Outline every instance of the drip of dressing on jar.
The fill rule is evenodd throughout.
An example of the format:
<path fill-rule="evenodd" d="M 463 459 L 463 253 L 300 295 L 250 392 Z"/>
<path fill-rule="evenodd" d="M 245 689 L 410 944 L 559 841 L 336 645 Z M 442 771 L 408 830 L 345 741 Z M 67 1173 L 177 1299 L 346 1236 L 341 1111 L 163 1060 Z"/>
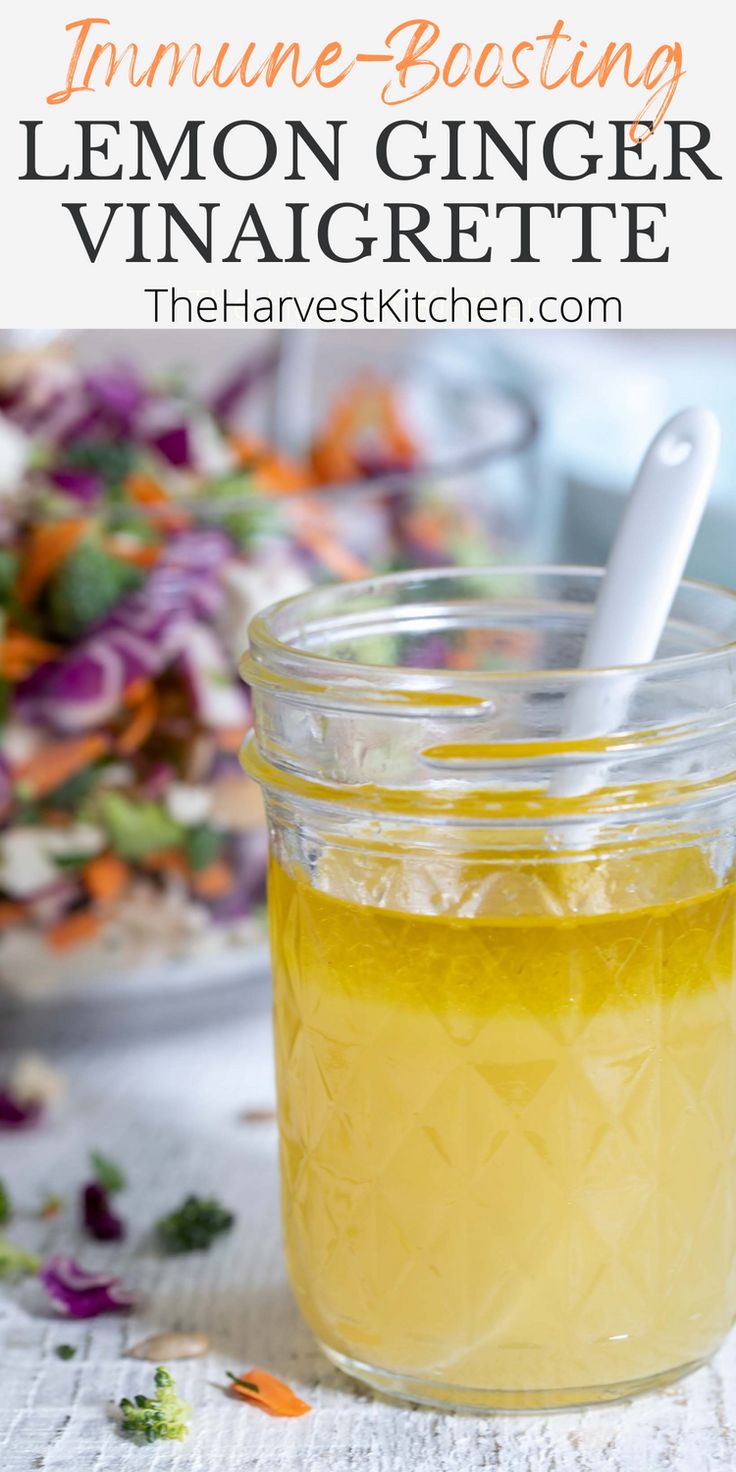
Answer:
<path fill-rule="evenodd" d="M 629 668 L 653 661 L 706 506 L 717 464 L 721 431 L 716 415 L 706 408 L 690 408 L 675 415 L 661 428 L 649 446 L 627 500 L 596 603 L 580 661 L 581 670 L 622 670 L 621 674 L 583 682 L 570 698 L 565 731 L 570 741 L 609 734 L 622 722 L 637 680 Z M 579 796 L 602 784 L 603 775 L 600 764 L 564 769 L 552 784 L 551 795 L 565 797 Z"/>

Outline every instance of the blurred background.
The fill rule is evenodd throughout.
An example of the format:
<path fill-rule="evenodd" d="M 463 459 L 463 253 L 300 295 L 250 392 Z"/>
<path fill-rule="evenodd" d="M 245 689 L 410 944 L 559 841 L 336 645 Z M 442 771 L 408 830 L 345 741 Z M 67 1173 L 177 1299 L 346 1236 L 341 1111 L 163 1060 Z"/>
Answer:
<path fill-rule="evenodd" d="M 266 845 L 259 793 L 238 767 L 238 750 L 250 724 L 249 698 L 236 670 L 249 620 L 260 606 L 317 582 L 407 566 L 538 561 L 604 562 L 628 487 L 649 439 L 667 416 L 695 401 L 713 407 L 722 419 L 724 446 L 718 480 L 689 571 L 695 576 L 736 586 L 736 333 L 584 332 L 102 332 L 62 335 L 0 333 L 0 1016 L 86 1005 L 130 1014 L 142 1000 L 222 998 L 267 966 L 263 915 Z"/>

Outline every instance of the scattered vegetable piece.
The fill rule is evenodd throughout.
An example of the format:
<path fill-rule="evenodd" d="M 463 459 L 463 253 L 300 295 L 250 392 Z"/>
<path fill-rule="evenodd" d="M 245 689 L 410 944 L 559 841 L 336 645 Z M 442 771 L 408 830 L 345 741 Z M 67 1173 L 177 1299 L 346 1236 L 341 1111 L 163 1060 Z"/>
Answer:
<path fill-rule="evenodd" d="M 185 1332 L 167 1332 L 154 1335 L 134 1345 L 128 1352 L 130 1357 L 157 1362 L 163 1360 L 170 1361 L 204 1356 L 209 1352 L 210 1342 L 207 1334 L 191 1331 Z"/>
<path fill-rule="evenodd" d="M 43 1220 L 51 1220 L 58 1216 L 64 1205 L 64 1198 L 57 1194 L 48 1193 L 42 1198 L 38 1213 L 39 1217 Z"/>
<path fill-rule="evenodd" d="M 151 476 L 136 472 L 132 472 L 127 478 L 125 484 L 125 490 L 131 501 L 140 505 L 165 505 L 169 500 L 168 492 L 160 482 L 155 480 Z"/>
<path fill-rule="evenodd" d="M 172 846 L 167 848 L 155 850 L 141 857 L 140 862 L 145 869 L 155 873 L 175 875 L 184 879 L 189 879 L 189 869 L 185 855 L 180 849 Z"/>
<path fill-rule="evenodd" d="M 100 918 L 91 912 L 82 910 L 71 913 L 49 928 L 45 935 L 50 946 L 57 951 L 67 950 L 92 939 L 99 931 L 101 924 Z"/>
<path fill-rule="evenodd" d="M 154 1378 L 156 1392 L 153 1398 L 138 1394 L 133 1401 L 124 1397 L 120 1402 L 120 1408 L 123 1414 L 123 1431 L 128 1434 L 141 1435 L 148 1442 L 164 1439 L 183 1440 L 189 1431 L 188 1419 L 191 1414 L 191 1408 L 179 1398 L 173 1376 L 162 1366 L 158 1366 Z"/>
<path fill-rule="evenodd" d="M 243 1111 L 240 1117 L 241 1121 L 248 1124 L 269 1123 L 275 1121 L 277 1117 L 276 1110 L 272 1107 L 262 1107 L 250 1108 Z"/>
<path fill-rule="evenodd" d="M 0 1180 L 0 1224 L 4 1224 L 10 1219 L 12 1212 L 10 1197 L 8 1192 L 2 1180 Z"/>
<path fill-rule="evenodd" d="M 0 1237 L 0 1278 L 17 1276 L 35 1273 L 39 1270 L 41 1262 L 40 1258 L 26 1251 L 3 1237 Z"/>
<path fill-rule="evenodd" d="M 172 465 L 177 468 L 183 468 L 191 465 L 191 457 L 189 428 L 186 422 L 171 426 L 153 437 L 152 442 L 161 455 Z"/>
<path fill-rule="evenodd" d="M 160 547 L 154 543 L 146 542 L 141 542 L 136 545 L 125 542 L 121 537 L 109 537 L 105 544 L 108 551 L 117 558 L 143 571 L 147 570 L 155 565 L 161 554 Z"/>
<path fill-rule="evenodd" d="M 97 1180 L 86 1184 L 82 1189 L 82 1220 L 87 1231 L 95 1240 L 102 1241 L 120 1240 L 125 1234 L 125 1225 L 121 1218 L 113 1211 L 107 1191 Z"/>
<path fill-rule="evenodd" d="M 130 866 L 116 854 L 108 852 L 93 858 L 83 865 L 82 875 L 85 886 L 93 899 L 103 902 L 112 902 L 119 898 L 128 886 L 132 877 Z"/>
<path fill-rule="evenodd" d="M 56 1254 L 41 1267 L 39 1275 L 43 1285 L 50 1298 L 70 1317 L 82 1319 L 94 1317 L 107 1312 L 128 1312 L 137 1306 L 138 1296 L 122 1287 L 119 1279 L 110 1273 L 90 1273 L 83 1269 L 72 1257 Z"/>
<path fill-rule="evenodd" d="M 100 801 L 100 817 L 109 834 L 112 845 L 119 855 L 131 861 L 138 861 L 157 851 L 178 845 L 182 839 L 183 831 L 179 825 L 172 820 L 162 805 L 155 802 L 134 802 L 121 793 L 112 790 L 104 793 Z"/>
<path fill-rule="evenodd" d="M 147 740 L 154 728 L 158 712 L 158 705 L 153 686 L 148 682 L 132 719 L 117 739 L 117 748 L 122 756 L 132 756 Z"/>
<path fill-rule="evenodd" d="M 331 574 L 339 579 L 348 580 L 363 578 L 369 575 L 370 567 L 348 548 L 338 541 L 326 527 L 304 521 L 297 528 L 298 539 L 309 552 L 327 567 Z"/>
<path fill-rule="evenodd" d="M 14 901 L 0 900 L 0 930 L 11 927 L 23 921 L 27 913 L 27 907 L 24 903 Z"/>
<path fill-rule="evenodd" d="M 312 1409 L 310 1405 L 298 1397 L 284 1382 L 267 1372 L 258 1368 L 253 1368 L 238 1377 L 228 1370 L 228 1376 L 232 1382 L 231 1391 L 237 1396 L 259 1406 L 273 1416 L 282 1417 L 300 1417 L 306 1414 Z"/>
<path fill-rule="evenodd" d="M 219 858 L 223 848 L 224 840 L 222 833 L 205 826 L 188 830 L 185 841 L 186 858 L 192 870 L 196 872 L 206 869 Z"/>
<path fill-rule="evenodd" d="M 155 1226 L 163 1248 L 170 1253 L 175 1253 L 208 1249 L 215 1237 L 231 1228 L 235 1219 L 233 1214 L 211 1198 L 203 1199 L 190 1194 L 179 1208 L 159 1220 Z"/>
<path fill-rule="evenodd" d="M 0 603 L 6 604 L 11 600 L 13 587 L 17 574 L 18 560 L 17 556 L 10 548 L 0 547 Z"/>
<path fill-rule="evenodd" d="M 143 576 L 138 568 L 111 555 L 103 547 L 88 539 L 80 542 L 64 560 L 51 579 L 46 603 L 49 627 L 53 636 L 66 641 L 78 639 L 103 618 L 125 594 L 140 586 Z"/>
<path fill-rule="evenodd" d="M 21 1053 L 12 1068 L 9 1080 L 10 1089 L 14 1097 L 22 1103 L 38 1103 L 45 1106 L 55 1102 L 63 1096 L 66 1086 L 66 1080 L 63 1074 L 50 1064 L 41 1053 L 33 1051 Z"/>
<path fill-rule="evenodd" d="M 107 386 L 113 375 L 100 377 L 94 386 L 88 378 L 86 387 L 98 397 L 97 417 L 101 411 L 107 417 L 113 415 L 115 438 L 100 437 L 76 438 L 66 448 L 66 458 L 73 465 L 91 471 L 111 487 L 116 487 L 130 472 L 140 457 L 140 446 L 122 437 L 133 433 L 135 407 L 132 402 L 132 392 L 140 399 L 139 385 L 126 385 L 123 391 L 129 401 L 123 406 L 118 381 L 114 390 L 114 403 L 107 394 Z"/>
<path fill-rule="evenodd" d="M 228 894 L 234 888 L 235 877 L 229 866 L 222 860 L 217 860 L 196 871 L 192 878 L 192 887 L 198 896 L 208 899 L 216 899 Z"/>
<path fill-rule="evenodd" d="M 30 533 L 27 551 L 23 561 L 17 586 L 18 596 L 25 603 L 33 602 L 56 570 L 66 559 L 88 530 L 89 524 L 86 519 L 70 519 L 65 521 L 40 522 L 34 525 Z"/>
<path fill-rule="evenodd" d="M 9 681 L 16 683 L 27 678 L 37 666 L 57 657 L 59 652 L 57 646 L 24 631 L 15 629 L 6 633 L 0 641 L 0 674 Z"/>
<path fill-rule="evenodd" d="M 21 1100 L 11 1091 L 10 1086 L 0 1086 L 0 1129 L 20 1129 L 36 1125 L 40 1120 L 43 1113 L 43 1103 L 39 1100 Z"/>
<path fill-rule="evenodd" d="M 127 1183 L 125 1175 L 117 1163 L 98 1151 L 92 1151 L 89 1158 L 96 1180 L 108 1193 L 113 1194 L 124 1189 Z"/>
<path fill-rule="evenodd" d="M 81 769 L 52 792 L 54 808 L 58 813 L 63 813 L 67 820 L 74 815 L 79 816 L 83 804 L 95 785 L 100 774 L 100 769 L 94 765 L 90 765 Z M 49 822 L 51 815 L 47 812 L 46 817 Z"/>
<path fill-rule="evenodd" d="M 64 1361 L 70 1360 L 76 1355 L 77 1351 L 76 1347 L 68 1344 L 58 1344 L 55 1351 L 58 1358 Z"/>
<path fill-rule="evenodd" d="M 43 798 L 54 791 L 90 765 L 106 752 L 110 743 L 103 734 L 97 733 L 75 739 L 46 744 L 26 763 L 13 774 L 25 797 L 33 799 Z"/>
<path fill-rule="evenodd" d="M 248 726 L 236 726 L 234 727 L 219 727 L 215 734 L 217 743 L 220 750 L 236 755 L 239 753 L 248 730 Z"/>

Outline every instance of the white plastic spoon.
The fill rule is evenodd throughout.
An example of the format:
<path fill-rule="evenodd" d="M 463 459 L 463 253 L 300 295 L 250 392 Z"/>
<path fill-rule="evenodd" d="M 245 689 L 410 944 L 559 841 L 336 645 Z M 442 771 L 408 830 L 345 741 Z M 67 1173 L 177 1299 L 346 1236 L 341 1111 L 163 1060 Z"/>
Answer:
<path fill-rule="evenodd" d="M 718 460 L 720 429 L 716 415 L 706 408 L 690 408 L 677 414 L 661 428 L 648 448 L 626 504 L 595 607 L 580 661 L 581 669 L 598 670 L 646 664 L 654 658 L 703 515 Z M 636 679 L 634 675 L 589 682 L 574 691 L 568 705 L 566 734 L 572 740 L 609 734 L 624 716 Z M 600 780 L 600 767 L 574 770 L 567 768 L 553 784 L 554 795 L 573 796 L 589 790 Z"/>

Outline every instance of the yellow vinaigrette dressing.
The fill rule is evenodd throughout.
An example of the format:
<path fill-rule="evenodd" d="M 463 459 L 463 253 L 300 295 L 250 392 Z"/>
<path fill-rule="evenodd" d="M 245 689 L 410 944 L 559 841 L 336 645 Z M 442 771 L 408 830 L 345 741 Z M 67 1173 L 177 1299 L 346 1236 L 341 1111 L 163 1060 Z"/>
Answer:
<path fill-rule="evenodd" d="M 354 1377 L 407 1400 L 486 1411 L 590 1404 L 664 1384 L 700 1364 L 720 1346 L 736 1317 L 736 593 L 682 583 L 655 661 L 619 671 L 580 668 L 601 586 L 601 572 L 573 567 L 417 571 L 313 590 L 255 618 L 243 672 L 253 691 L 254 729 L 244 764 L 264 788 L 271 856 L 269 887 L 284 1235 L 289 1275 L 302 1313 L 331 1359 Z M 571 737 L 571 713 L 597 712 L 591 728 Z"/>
<path fill-rule="evenodd" d="M 467 1392 L 475 1387 L 522 1406 L 549 1392 L 609 1391 L 698 1362 L 712 1352 L 730 1327 L 736 1305 L 736 985 L 735 886 L 668 903 L 673 866 L 662 858 L 663 900 L 622 914 L 427 916 L 338 899 L 272 863 L 270 890 L 287 1261 L 299 1305 L 320 1341 L 350 1360 Z"/>

